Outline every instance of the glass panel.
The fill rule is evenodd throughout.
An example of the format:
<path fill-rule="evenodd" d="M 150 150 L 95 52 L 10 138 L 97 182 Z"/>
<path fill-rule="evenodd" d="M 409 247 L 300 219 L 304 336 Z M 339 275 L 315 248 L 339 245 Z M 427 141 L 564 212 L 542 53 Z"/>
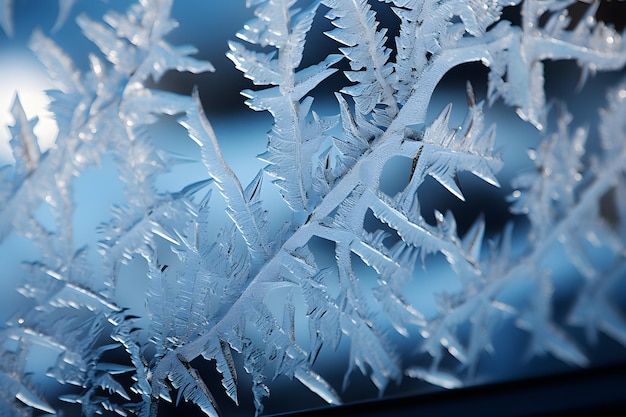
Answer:
<path fill-rule="evenodd" d="M 0 262 L 3 273 L 0 315 L 0 410 L 93 415 L 247 415 L 325 411 L 345 415 L 499 409 L 528 407 L 531 412 L 552 412 L 542 406 L 547 395 L 558 411 L 624 405 L 612 387 L 623 384 L 626 355 L 626 123 L 624 7 L 623 2 L 418 0 L 298 1 L 198 2 L 143 0 L 136 2 L 46 2 L 1 0 L 0 5 Z M 589 389 L 588 379 L 603 388 Z"/>

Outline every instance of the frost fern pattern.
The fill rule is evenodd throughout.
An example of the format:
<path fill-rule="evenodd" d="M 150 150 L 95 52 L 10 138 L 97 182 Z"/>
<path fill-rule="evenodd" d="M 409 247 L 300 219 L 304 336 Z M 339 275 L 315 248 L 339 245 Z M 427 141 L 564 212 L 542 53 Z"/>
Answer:
<path fill-rule="evenodd" d="M 268 165 L 244 185 L 224 157 L 196 87 L 190 97 L 151 88 L 168 71 L 213 72 L 212 64 L 193 58 L 194 47 L 170 45 L 166 35 L 175 28 L 171 0 L 140 0 L 124 14 L 110 11 L 102 24 L 80 14 L 76 22 L 102 56 L 89 55 L 90 69 L 82 74 L 62 48 L 40 30 L 33 33 L 30 45 L 59 88 L 48 93 L 59 130 L 54 146 L 42 152 L 19 98 L 12 105 L 11 145 L 15 163 L 1 171 L 0 241 L 19 234 L 29 240 L 38 253 L 38 260 L 26 259 L 17 291 L 28 301 L 3 328 L 0 407 L 21 416 L 37 410 L 55 414 L 67 402 L 87 416 L 111 413 L 156 416 L 166 403 L 192 402 L 208 416 L 220 415 L 220 397 L 239 405 L 242 389 L 251 389 L 254 410 L 261 414 L 275 377 L 294 379 L 329 404 L 339 404 L 358 371 L 383 395 L 390 385 L 417 379 L 449 389 L 471 385 L 502 326 L 514 326 L 528 334 L 528 358 L 547 354 L 572 366 L 590 366 L 590 358 L 568 330 L 582 327 L 588 346 L 598 342 L 599 332 L 626 347 L 626 322 L 614 293 L 626 276 L 626 78 L 608 89 L 597 127 L 578 126 L 564 104 L 549 103 L 544 84 L 545 61 L 574 60 L 585 78 L 599 71 L 622 72 L 626 61 L 624 35 L 595 18 L 599 3 L 586 5 L 583 17 L 572 17 L 570 1 L 367 0 L 248 0 L 254 16 L 228 45 L 227 56 L 254 87 L 243 91 L 248 107 L 272 116 L 266 150 L 258 157 Z M 488 242 L 483 215 L 461 234 L 452 211 L 434 213 L 434 223 L 423 216 L 425 182 L 433 180 L 458 200 L 466 201 L 459 178 L 468 174 L 491 187 L 511 186 L 510 211 L 529 224 L 523 231 L 512 222 Z M 125 202 L 112 206 L 108 218 L 100 219 L 98 248 L 77 246 L 74 241 L 74 184 L 86 170 L 99 166 L 110 157 L 123 184 Z M 544 137 L 529 153 L 534 167 L 501 184 L 498 127 L 487 122 L 490 106 L 501 101 Z M 162 192 L 157 185 L 161 174 L 189 160 L 160 148 L 151 135 L 151 125 L 174 115 L 206 168 L 206 177 L 193 179 L 177 192 Z M 435 88 L 455 67 L 478 62 L 488 69 L 485 104 L 468 81 L 466 117 L 460 127 L 453 126 L 451 104 L 435 117 L 427 118 Z M 142 328 L 117 295 L 121 270 L 138 258 L 145 267 L 146 326 Z M 435 257 L 444 259 L 459 285 L 435 296 L 436 314 L 426 314 L 414 295 Z M 554 293 L 557 282 L 550 253 L 563 250 L 577 291 L 563 326 L 553 315 Z M 51 398 L 28 370 L 31 354 L 42 347 L 57 359 L 44 373 L 64 387 L 60 398 Z M 334 28 L 324 32 L 337 47 L 318 62 L 304 65 L 308 40 L 323 19 Z M 326 373 L 318 358 L 347 346 L 343 383 Z M 404 184 L 391 194 L 382 185 L 384 174 L 402 159 L 411 166 Z M 276 187 L 288 212 L 276 228 L 264 197 L 267 187 Z M 398 35 L 392 40 L 375 10 L 391 11 L 399 23 Z M 216 225 L 212 211 L 217 198 L 226 206 L 227 221 Z M 11 33 L 10 1 L 3 1 L 0 25 Z M 313 99 L 334 101 L 335 115 L 323 116 Z M 63 25 L 74 2 L 63 1 L 56 29 Z M 409 355 L 397 340 L 420 340 Z M 342 87 L 330 94 L 322 86 L 342 78 Z M 501 17 L 509 9 L 519 13 L 519 25 Z M 41 208 L 50 213 L 54 228 L 39 218 Z M 224 393 L 217 396 L 214 379 L 219 378 Z M 205 360 L 215 372 L 203 372 Z"/>

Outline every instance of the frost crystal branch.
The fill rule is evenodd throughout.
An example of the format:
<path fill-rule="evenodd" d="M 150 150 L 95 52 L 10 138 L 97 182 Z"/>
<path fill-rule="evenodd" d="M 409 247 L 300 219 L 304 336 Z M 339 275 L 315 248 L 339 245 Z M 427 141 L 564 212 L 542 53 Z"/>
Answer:
<path fill-rule="evenodd" d="M 0 243 L 22 235 L 35 250 L 22 260 L 24 272 L 16 280 L 25 302 L 1 329 L 0 406 L 17 414 L 63 412 L 60 400 L 90 416 L 103 414 L 155 416 L 170 404 L 192 402 L 208 416 L 218 416 L 228 401 L 261 414 L 276 378 L 294 379 L 327 403 L 340 405 L 359 371 L 383 395 L 391 384 L 408 384 L 415 378 L 445 388 L 461 388 L 477 381 L 486 352 L 495 356 L 502 327 L 513 327 L 527 334 L 527 359 L 547 354 L 571 366 L 594 366 L 586 350 L 604 335 L 626 347 L 623 288 L 626 271 L 626 79 L 609 88 L 596 125 L 583 125 L 546 91 L 546 61 L 574 61 L 582 70 L 580 89 L 591 74 L 623 71 L 626 55 L 623 33 L 597 18 L 600 2 L 584 5 L 583 16 L 574 15 L 575 1 L 367 0 L 248 0 L 254 16 L 227 46 L 226 56 L 253 86 L 242 92 L 250 109 L 270 113 L 266 150 L 258 158 L 267 164 L 247 185 L 229 164 L 196 87 L 189 96 L 153 88 L 169 70 L 195 74 L 215 70 L 210 63 L 194 58 L 195 47 L 170 45 L 166 37 L 175 27 L 171 0 L 140 0 L 124 13 L 106 12 L 101 23 L 79 13 L 75 23 L 101 53 L 89 55 L 90 68 L 82 72 L 49 34 L 34 30 L 29 44 L 59 88 L 48 93 L 59 130 L 54 146 L 43 152 L 19 96 L 11 106 L 10 144 L 15 162 L 0 172 Z M 76 245 L 76 190 L 81 179 L 110 161 L 125 196 L 99 221 L 97 245 Z M 450 209 L 426 213 L 433 183 L 464 204 L 474 190 L 462 185 L 470 176 L 486 187 L 511 189 L 510 211 L 516 220 L 496 232 L 488 231 L 489 219 L 479 214 L 466 228 Z M 536 147 L 528 150 L 530 169 L 508 177 L 499 173 L 508 162 L 496 150 L 508 140 L 489 115 L 502 103 L 543 137 Z M 192 159 L 163 148 L 155 136 L 155 125 L 176 118 L 181 139 L 192 145 L 206 174 L 171 192 L 158 185 L 165 173 Z M 436 90 L 456 67 L 478 62 L 485 68 L 487 86 L 466 84 L 465 120 L 457 127 L 452 104 L 434 110 Z M 129 270 L 145 283 L 140 295 L 146 317 L 137 317 L 120 293 L 122 276 Z M 555 314 L 556 292 L 565 280 L 576 292 L 563 321 Z M 423 288 L 438 274 L 438 260 L 458 284 L 433 295 Z M 54 360 L 37 380 L 30 371 L 32 355 L 43 348 Z M 274 185 L 288 213 L 277 222 L 266 196 Z M 0 27 L 12 35 L 12 1 L 0 1 Z M 62 0 L 52 34 L 66 24 L 75 2 Z M 314 55 L 314 35 L 322 30 L 335 47 Z M 341 359 L 342 375 L 328 371 L 321 358 L 334 353 Z M 40 379 L 56 380 L 62 393 L 54 399 Z M 393 13 L 391 21 L 380 19 L 381 11 Z M 586 340 L 576 337 L 575 327 L 583 328 Z M 409 352 L 399 339 L 419 346 Z M 385 186 L 390 171 L 395 187 Z"/>

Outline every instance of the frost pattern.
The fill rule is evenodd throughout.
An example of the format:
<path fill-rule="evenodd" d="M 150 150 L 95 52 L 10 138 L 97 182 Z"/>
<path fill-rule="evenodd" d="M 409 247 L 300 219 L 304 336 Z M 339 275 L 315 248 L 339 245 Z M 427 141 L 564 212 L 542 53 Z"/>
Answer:
<path fill-rule="evenodd" d="M 585 350 L 553 316 L 554 279 L 549 254 L 560 248 L 583 280 L 567 318 L 568 326 L 583 328 L 589 344 L 596 343 L 600 331 L 626 347 L 626 324 L 613 293 L 625 277 L 626 207 L 626 83 L 610 88 L 597 128 L 600 146 L 589 146 L 595 128 L 578 127 L 564 105 L 548 106 L 544 89 L 544 61 L 575 60 L 585 77 L 598 71 L 623 71 L 626 57 L 623 35 L 594 18 L 599 3 L 592 3 L 577 22 L 569 14 L 570 1 L 479 2 L 452 0 L 386 0 L 375 7 L 391 7 L 401 25 L 393 43 L 367 0 L 297 2 L 293 0 L 249 0 L 254 16 L 229 44 L 228 58 L 256 87 L 242 92 L 250 109 L 268 112 L 273 119 L 266 151 L 259 157 L 268 164 L 246 186 L 228 165 L 196 90 L 189 97 L 147 87 L 169 71 L 213 72 L 211 64 L 193 58 L 194 47 L 169 45 L 165 37 L 177 24 L 170 18 L 171 0 L 141 0 L 124 14 L 106 13 L 103 24 L 80 14 L 76 22 L 106 60 L 90 54 L 91 70 L 81 73 L 53 39 L 36 30 L 29 43 L 59 87 L 49 93 L 60 130 L 54 146 L 43 153 L 18 96 L 12 106 L 11 143 L 16 164 L 1 171 L 0 241 L 14 234 L 27 237 L 40 254 L 36 261 L 26 261 L 18 290 L 30 303 L 4 326 L 0 375 L 2 408 L 23 416 L 36 410 L 53 414 L 59 406 L 25 369 L 30 354 L 42 346 L 57 358 L 46 374 L 68 389 L 59 399 L 79 406 L 86 417 L 106 413 L 156 416 L 161 402 L 193 402 L 208 416 L 220 415 L 216 392 L 198 365 L 204 360 L 213 365 L 226 395 L 238 405 L 242 371 L 249 374 L 255 411 L 261 414 L 274 377 L 294 378 L 329 404 L 340 404 L 356 370 L 367 377 L 382 395 L 390 384 L 414 377 L 448 389 L 471 384 L 485 352 L 494 351 L 492 340 L 503 322 L 511 322 L 529 335 L 528 357 L 547 354 L 573 366 L 590 365 Z M 435 87 L 455 66 L 478 61 L 488 68 L 487 101 L 501 100 L 544 134 L 543 142 L 529 154 L 536 168 L 512 178 L 511 212 L 528 219 L 524 253 L 513 253 L 514 225 L 508 225 L 495 240 L 485 242 L 486 220 L 482 216 L 461 236 L 453 213 L 436 211 L 434 224 L 422 217 L 423 185 L 430 176 L 456 198 L 465 201 L 458 175 L 468 173 L 497 188 L 502 161 L 495 151 L 496 127 L 486 125 L 484 103 L 467 83 L 467 114 L 460 128 L 451 125 L 451 104 L 430 122 L 426 116 Z M 90 247 L 74 247 L 74 182 L 86 169 L 103 164 L 103 155 L 112 158 L 124 187 L 125 202 L 114 206 L 99 228 L 101 271 L 94 271 Z M 157 147 L 149 127 L 165 116 L 175 116 L 197 147 L 207 175 L 172 193 L 157 188 L 159 176 L 185 159 Z M 428 316 L 412 301 L 411 290 L 428 259 L 440 253 L 461 283 L 456 291 L 442 293 L 435 300 L 439 314 Z M 123 266 L 139 258 L 146 264 L 148 328 L 140 329 L 115 294 Z M 315 63 L 303 67 L 307 38 L 323 15 L 335 27 L 326 33 L 338 49 Z M 316 366 L 319 355 L 343 344 L 350 346 L 343 386 L 337 386 Z M 314 97 L 325 94 L 319 84 L 336 77 L 342 60 L 346 61 L 344 86 L 332 96 L 337 102 L 336 116 L 322 116 L 315 111 Z M 275 231 L 262 197 L 269 176 L 291 212 Z M 400 158 L 411 162 L 410 174 L 402 188 L 390 196 L 381 185 L 384 170 Z M 394 334 L 422 340 L 416 353 L 402 353 Z M 210 202 L 223 199 L 228 217 L 226 224 L 215 224 Z M 505 6 L 522 10 L 519 27 L 501 18 Z M 11 34 L 11 1 L 3 1 L 0 23 Z M 74 1 L 62 1 L 56 28 L 65 20 Z M 333 254 L 331 267 L 321 258 L 319 241 Z M 52 215 L 54 228 L 39 219 L 42 207 Z M 172 251 L 177 256 L 175 266 L 160 262 Z M 513 301 L 506 294 L 521 286 L 520 296 Z M 303 322 L 309 331 L 296 330 Z"/>

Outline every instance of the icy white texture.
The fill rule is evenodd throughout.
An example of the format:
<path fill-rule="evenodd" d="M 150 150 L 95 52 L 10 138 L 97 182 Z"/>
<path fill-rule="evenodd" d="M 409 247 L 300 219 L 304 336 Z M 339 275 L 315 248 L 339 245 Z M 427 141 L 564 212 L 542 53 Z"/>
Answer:
<path fill-rule="evenodd" d="M 554 284 L 544 258 L 557 246 L 564 250 L 572 267 L 583 277 L 569 315 L 570 326 L 582 326 L 592 344 L 600 331 L 626 346 L 626 324 L 611 293 L 626 278 L 626 83 L 609 89 L 597 130 L 601 144 L 585 155 L 591 127 L 576 127 L 568 111 L 548 108 L 544 87 L 544 60 L 574 60 L 587 73 L 623 70 L 626 54 L 622 35 L 594 18 L 598 3 L 588 6 L 587 14 L 573 25 L 567 11 L 572 1 L 524 1 L 519 27 L 500 19 L 503 8 L 518 2 L 455 0 L 386 0 L 376 7 L 391 7 L 401 25 L 394 49 L 371 4 L 364 0 L 343 1 L 248 0 L 255 15 L 229 44 L 227 55 L 256 88 L 243 91 L 250 109 L 269 112 L 274 120 L 262 158 L 268 164 L 245 186 L 226 162 L 196 90 L 189 97 L 147 87 L 171 70 L 198 73 L 214 70 L 210 64 L 193 58 L 194 47 L 169 45 L 165 37 L 177 24 L 170 18 L 171 0 L 140 0 L 124 14 L 107 13 L 102 24 L 80 14 L 77 21 L 85 36 L 99 47 L 102 57 L 90 55 L 91 70 L 82 74 L 52 38 L 37 30 L 29 43 L 59 88 L 49 93 L 59 132 L 54 146 L 43 153 L 18 97 L 12 107 L 11 144 L 16 164 L 1 171 L 0 241 L 17 234 L 28 238 L 40 256 L 27 262 L 17 290 L 32 301 L 3 327 L 0 366 L 0 408 L 26 414 L 34 409 L 53 414 L 58 403 L 32 380 L 26 366 L 35 347 L 55 353 L 56 362 L 46 373 L 68 389 L 60 400 L 79 405 L 86 416 L 109 412 L 147 416 L 157 415 L 160 402 L 192 401 L 208 416 L 220 415 L 214 390 L 196 366 L 201 360 L 211 361 L 227 396 L 237 404 L 239 391 L 251 388 L 257 414 L 262 412 L 272 376 L 294 378 L 330 404 L 339 404 L 357 368 L 382 394 L 389 384 L 413 377 L 450 389 L 470 383 L 501 324 L 507 320 L 529 333 L 529 355 L 550 354 L 569 365 L 588 366 L 585 352 L 552 317 Z M 488 68 L 487 98 L 492 104 L 499 98 L 546 136 L 532 155 L 536 168 L 513 178 L 512 212 L 526 217 L 530 224 L 524 253 L 512 253 L 512 224 L 503 229 L 484 254 L 486 221 L 481 215 L 461 237 L 453 213 L 436 212 L 434 225 L 422 217 L 422 186 L 429 176 L 464 202 L 458 174 L 466 172 L 497 188 L 502 161 L 494 151 L 497 130 L 484 121 L 485 106 L 467 83 L 467 115 L 461 127 L 451 126 L 451 105 L 428 123 L 426 116 L 435 87 L 453 67 L 478 61 Z M 112 208 L 109 219 L 101 219 L 99 255 L 105 274 L 93 272 L 91 247 L 74 248 L 74 183 L 88 168 L 100 166 L 104 156 L 111 158 L 124 185 L 125 202 Z M 155 183 L 162 173 L 186 160 L 159 148 L 148 128 L 163 116 L 175 116 L 196 146 L 207 175 L 172 193 L 161 192 Z M 428 258 L 441 253 L 458 278 L 459 286 L 436 297 L 437 316 L 425 316 L 409 290 Z M 147 293 L 134 295 L 145 300 L 150 325 L 142 330 L 115 294 L 121 269 L 137 258 L 146 261 Z M 336 27 L 326 33 L 338 47 L 318 63 L 302 66 L 308 36 L 323 15 Z M 313 110 L 318 85 L 333 75 L 344 58 L 348 63 L 343 87 L 332 95 L 338 105 L 335 116 L 321 116 Z M 315 363 L 320 354 L 344 344 L 349 349 L 343 386 L 335 386 Z M 278 228 L 273 227 L 262 195 L 268 175 L 290 209 Z M 412 169 L 399 191 L 389 196 L 380 185 L 385 169 L 405 157 Z M 228 219 L 217 225 L 210 211 L 215 198 L 224 200 Z M 0 5 L 0 25 L 11 33 L 11 0 Z M 407 356 L 394 333 L 423 342 Z M 62 0 L 56 28 L 61 26 L 74 2 Z M 319 241 L 332 248 L 334 259 L 331 266 L 320 254 Z M 54 228 L 41 220 L 41 207 L 50 214 Z M 519 298 L 507 297 L 512 288 L 524 288 Z M 174 251 L 175 264 L 160 262 Z M 122 350 L 126 361 L 109 362 Z M 240 373 L 249 373 L 244 387 Z"/>

